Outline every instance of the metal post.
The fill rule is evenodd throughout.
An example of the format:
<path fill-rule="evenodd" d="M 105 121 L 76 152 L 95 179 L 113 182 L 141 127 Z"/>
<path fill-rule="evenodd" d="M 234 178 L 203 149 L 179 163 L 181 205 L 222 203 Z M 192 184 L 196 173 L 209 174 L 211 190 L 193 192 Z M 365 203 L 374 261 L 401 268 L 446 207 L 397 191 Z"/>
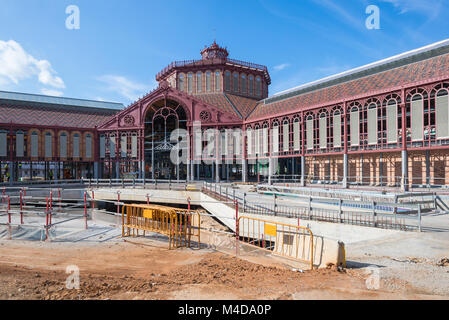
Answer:
<path fill-rule="evenodd" d="M 85 227 L 86 231 L 88 229 L 87 214 L 87 192 L 84 192 L 84 209 L 85 223 Z"/>
<path fill-rule="evenodd" d="M 374 221 L 374 227 L 377 227 L 377 215 L 375 207 L 376 204 L 374 200 L 372 203 L 372 209 Z"/>
<path fill-rule="evenodd" d="M 404 192 L 408 191 L 408 157 L 407 152 L 406 150 L 402 150 L 402 171 L 401 186 L 401 190 Z"/>
<path fill-rule="evenodd" d="M 62 204 L 61 203 L 61 190 L 62 189 L 58 188 L 58 192 L 59 206 L 59 210 L 61 211 Z"/>
<path fill-rule="evenodd" d="M 21 224 L 25 223 L 23 221 L 23 208 L 22 199 L 23 195 L 21 190 L 20 192 L 20 216 Z"/>
<path fill-rule="evenodd" d="M 313 197 L 309 196 L 309 206 L 308 204 L 309 210 L 308 209 L 309 213 L 308 211 L 309 219 L 310 220 L 311 220 L 312 212 L 312 198 Z"/>
<path fill-rule="evenodd" d="M 11 224 L 11 220 L 10 205 L 10 197 L 8 194 L 7 198 L 7 202 L 8 204 L 7 209 L 8 219 L 8 223 Z"/>
<path fill-rule="evenodd" d="M 117 216 L 120 217 L 120 191 L 117 191 Z M 122 216 L 122 226 L 125 226 L 124 225 L 123 219 L 123 214 Z M 123 228 L 125 227 L 123 227 L 121 227 Z"/>
<path fill-rule="evenodd" d="M 348 188 L 348 155 L 345 153 L 343 156 L 343 188 Z"/>
<path fill-rule="evenodd" d="M 243 196 L 243 213 L 245 213 L 246 209 L 246 193 L 244 193 Z"/>
<path fill-rule="evenodd" d="M 276 202 L 277 196 L 276 194 L 272 195 L 274 196 L 274 201 L 273 199 L 274 203 L 274 214 L 276 217 L 276 212 L 277 206 Z"/>
<path fill-rule="evenodd" d="M 418 220 L 419 228 L 419 232 L 422 232 L 422 218 L 421 209 L 421 205 L 418 205 Z"/>
<path fill-rule="evenodd" d="M 93 190 L 91 191 L 92 193 L 92 209 L 95 210 L 95 195 Z"/>
<path fill-rule="evenodd" d="M 339 211 L 340 219 L 340 223 L 343 223 L 343 218 L 342 203 L 342 199 L 339 199 Z"/>
<path fill-rule="evenodd" d="M 305 157 L 303 156 L 301 156 L 301 186 L 304 187 L 305 185 Z"/>
<path fill-rule="evenodd" d="M 235 231 L 236 237 L 236 256 L 240 255 L 239 254 L 239 219 L 238 206 L 238 202 L 235 202 L 235 209 L 236 217 L 235 215 L 236 223 Z"/>

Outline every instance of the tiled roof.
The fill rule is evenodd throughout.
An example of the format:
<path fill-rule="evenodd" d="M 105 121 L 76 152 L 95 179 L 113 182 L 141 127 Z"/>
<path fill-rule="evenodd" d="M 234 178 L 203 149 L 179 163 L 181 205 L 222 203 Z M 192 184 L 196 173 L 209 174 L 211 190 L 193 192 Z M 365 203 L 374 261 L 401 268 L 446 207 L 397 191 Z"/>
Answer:
<path fill-rule="evenodd" d="M 418 80 L 421 81 L 439 77 L 449 76 L 449 54 L 439 56 L 390 70 L 337 85 L 306 93 L 290 98 L 272 103 L 266 104 L 261 101 L 250 115 L 248 120 L 255 119 L 286 112 L 300 110 L 309 106 L 321 104 L 325 104 L 332 101 L 348 99 L 352 97 L 373 91 L 382 90 L 412 83 Z"/>
<path fill-rule="evenodd" d="M 256 106 L 258 102 L 258 100 L 248 98 L 240 96 L 229 94 L 226 93 L 226 95 L 235 107 L 239 112 L 245 120 L 252 111 L 253 111 Z"/>
<path fill-rule="evenodd" d="M 70 109 L 62 107 L 44 106 L 22 106 L 3 104 L 0 104 L 0 123 L 10 123 L 30 125 L 52 126 L 65 127 L 88 128 L 93 128 L 103 123 L 112 117 L 118 111 L 110 110 L 101 111 L 97 110 L 88 111 L 84 107 L 83 111 L 78 111 L 72 108 Z"/>
<path fill-rule="evenodd" d="M 223 93 L 210 93 L 208 94 L 194 95 L 194 97 L 204 102 L 214 106 L 223 111 L 226 112 L 230 113 L 237 116 L 238 118 L 242 118 L 241 117 L 236 111 L 233 106 Z"/>

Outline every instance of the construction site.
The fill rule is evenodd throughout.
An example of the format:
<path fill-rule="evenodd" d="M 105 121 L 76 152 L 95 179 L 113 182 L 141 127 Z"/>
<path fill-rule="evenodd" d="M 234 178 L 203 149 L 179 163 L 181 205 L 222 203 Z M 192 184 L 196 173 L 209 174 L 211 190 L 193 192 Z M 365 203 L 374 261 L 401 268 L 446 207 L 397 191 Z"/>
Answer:
<path fill-rule="evenodd" d="M 294 183 L 256 184 L 195 182 L 135 179 L 90 179 L 57 182 L 19 183 L 2 187 L 0 217 L 0 299 L 42 299 L 57 300 L 100 299 L 192 299 L 197 300 L 284 299 L 449 299 L 449 194 L 443 190 L 419 190 L 407 193 L 365 188 L 342 189 L 316 186 L 306 188 Z M 78 282 L 72 288 L 67 282 L 75 273 Z"/>

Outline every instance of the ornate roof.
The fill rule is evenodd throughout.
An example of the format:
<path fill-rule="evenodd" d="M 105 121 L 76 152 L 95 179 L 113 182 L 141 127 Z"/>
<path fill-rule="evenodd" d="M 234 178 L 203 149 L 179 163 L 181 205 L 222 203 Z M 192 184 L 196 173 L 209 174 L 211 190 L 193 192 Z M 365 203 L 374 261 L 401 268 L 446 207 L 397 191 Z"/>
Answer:
<path fill-rule="evenodd" d="M 369 93 L 371 91 L 385 90 L 404 85 L 409 85 L 417 81 L 425 81 L 440 77 L 449 76 L 449 54 L 444 54 L 435 57 L 406 65 L 375 74 L 321 89 L 301 94 L 298 94 L 292 97 L 274 101 L 270 103 L 270 98 L 264 101 L 259 102 L 257 106 L 247 120 L 253 120 L 281 113 L 298 111 L 337 101 L 349 100 L 353 97 Z"/>
<path fill-rule="evenodd" d="M 73 108 L 59 107 L 40 105 L 42 106 L 30 105 L 29 106 L 19 105 L 7 104 L 0 100 L 0 123 L 10 123 L 28 125 L 53 126 L 58 127 L 81 128 L 93 128 L 103 123 L 112 117 L 112 116 L 120 110 L 102 110 L 94 109 L 90 111 L 85 109 L 77 111 Z"/>

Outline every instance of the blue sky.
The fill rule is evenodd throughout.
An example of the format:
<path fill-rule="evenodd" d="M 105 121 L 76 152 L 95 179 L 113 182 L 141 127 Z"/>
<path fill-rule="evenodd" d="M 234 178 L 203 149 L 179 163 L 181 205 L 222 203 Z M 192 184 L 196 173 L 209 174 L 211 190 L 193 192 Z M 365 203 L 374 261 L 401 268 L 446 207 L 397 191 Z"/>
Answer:
<path fill-rule="evenodd" d="M 156 87 L 155 74 L 172 61 L 201 58 L 199 52 L 216 38 L 218 43 L 227 47 L 232 58 L 268 65 L 272 77 L 271 94 L 406 51 L 449 38 L 449 0 L 353 0 L 349 1 L 313 0 L 239 0 L 216 1 L 96 0 L 0 0 L 0 90 L 14 91 L 121 102 L 126 105 Z M 366 15 L 365 10 L 369 4 L 380 7 L 380 30 L 368 30 L 365 26 Z M 68 30 L 65 25 L 68 5 L 77 5 L 80 10 L 80 30 Z"/>

